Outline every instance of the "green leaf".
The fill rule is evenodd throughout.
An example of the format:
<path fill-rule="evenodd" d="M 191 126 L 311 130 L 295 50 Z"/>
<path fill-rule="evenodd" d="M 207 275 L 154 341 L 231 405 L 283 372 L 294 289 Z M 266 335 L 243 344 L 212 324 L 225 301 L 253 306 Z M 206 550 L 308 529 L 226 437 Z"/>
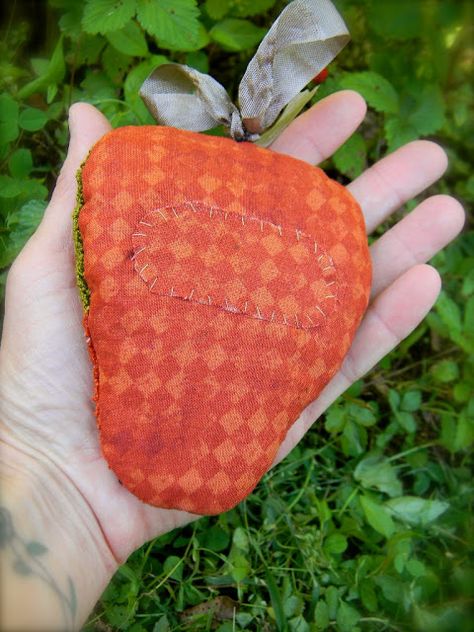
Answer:
<path fill-rule="evenodd" d="M 116 98 L 116 88 L 111 79 L 103 72 L 88 72 L 84 80 L 82 81 L 81 86 L 85 90 L 85 95 L 95 103 L 99 103 L 103 99 L 108 100 L 106 99 Z"/>
<path fill-rule="evenodd" d="M 376 424 L 377 420 L 377 416 L 376 415 L 370 406 L 364 406 L 354 403 L 350 403 L 348 406 L 348 410 L 349 414 L 354 421 L 358 424 L 365 427 L 370 427 Z"/>
<path fill-rule="evenodd" d="M 319 86 L 315 86 L 312 90 L 303 90 L 290 100 L 279 115 L 274 123 L 264 131 L 261 135 L 254 143 L 260 146 L 268 147 L 275 141 L 282 132 L 298 115 L 308 102 L 309 103 L 319 88 Z"/>
<path fill-rule="evenodd" d="M 0 175 L 0 196 L 7 199 L 12 198 L 20 198 L 14 202 L 16 203 L 20 202 L 22 203 L 30 199 L 44 199 L 47 195 L 48 191 L 44 185 L 38 180 L 31 178 L 14 178 L 4 175 Z M 6 221 L 11 221 L 12 215 L 8 215 L 9 219 Z M 15 205 L 15 210 L 13 216 L 17 213 Z M 4 208 L 9 208 L 11 207 L 6 207 L 4 202 Z"/>
<path fill-rule="evenodd" d="M 431 368 L 431 372 L 435 380 L 442 383 L 447 383 L 455 381 L 459 378 L 459 367 L 457 363 L 451 360 L 446 359 L 438 362 L 434 364 Z"/>
<path fill-rule="evenodd" d="M 61 35 L 53 52 L 47 71 L 46 76 L 49 84 L 54 83 L 58 84 L 63 80 L 65 72 L 65 64 L 63 50 L 63 38 Z M 26 97 L 24 94 L 22 98 Z"/>
<path fill-rule="evenodd" d="M 233 0 L 232 14 L 238 17 L 249 17 L 266 12 L 276 4 L 276 0 Z"/>
<path fill-rule="evenodd" d="M 163 565 L 163 569 L 164 573 L 172 579 L 179 581 L 182 579 L 183 573 L 183 562 L 182 558 L 173 555 L 167 557 Z"/>
<path fill-rule="evenodd" d="M 175 48 L 187 50 L 197 44 L 199 33 L 199 11 L 196 6 L 196 0 L 162 0 L 158 3 L 154 0 L 137 0 L 137 18 L 144 29 L 152 35 Z"/>
<path fill-rule="evenodd" d="M 258 27 L 248 20 L 228 18 L 220 22 L 213 27 L 210 32 L 211 39 L 220 45 L 226 50 L 238 52 L 244 50 L 255 47 L 259 43 L 266 33 L 266 29 Z"/>
<path fill-rule="evenodd" d="M 166 615 L 163 615 L 155 624 L 152 630 L 152 632 L 170 632 L 171 628 L 169 622 L 169 621 Z"/>
<path fill-rule="evenodd" d="M 134 68 L 130 72 L 127 76 L 124 83 L 124 93 L 126 102 L 131 108 L 138 118 L 140 123 L 145 124 L 152 124 L 154 120 L 148 111 L 139 94 L 139 90 L 143 82 L 154 69 L 160 65 L 169 61 L 166 57 L 160 55 L 158 56 L 152 56 L 139 64 Z"/>
<path fill-rule="evenodd" d="M 337 612 L 339 605 L 339 593 L 338 589 L 334 586 L 329 586 L 325 592 L 325 598 L 328 608 L 328 612 L 330 620 L 336 619 Z"/>
<path fill-rule="evenodd" d="M 464 403 L 470 400 L 472 389 L 471 384 L 468 382 L 461 381 L 453 385 L 453 394 L 454 400 L 458 403 Z"/>
<path fill-rule="evenodd" d="M 239 549 L 239 550 L 244 552 L 248 552 L 249 548 L 249 543 L 248 536 L 245 530 L 241 527 L 237 527 L 234 532 L 233 537 L 233 545 Z"/>
<path fill-rule="evenodd" d="M 54 7 L 59 7 L 64 11 L 57 22 L 62 32 L 68 35 L 71 39 L 76 41 L 83 33 L 81 26 L 81 22 L 84 3 L 76 0 L 50 0 L 49 4 Z"/>
<path fill-rule="evenodd" d="M 418 131 L 411 125 L 407 119 L 396 116 L 389 116 L 384 123 L 384 130 L 390 152 L 418 138 Z"/>
<path fill-rule="evenodd" d="M 463 284 L 461 292 L 464 297 L 467 297 L 474 294 L 474 268 L 472 268 L 463 279 Z M 474 175 L 470 178 L 474 184 Z M 472 329 L 474 329 L 474 321 L 470 321 L 472 322 Z"/>
<path fill-rule="evenodd" d="M 123 80 L 123 76 L 130 66 L 133 58 L 123 54 L 114 49 L 110 44 L 105 49 L 102 55 L 102 65 L 109 79 L 116 85 L 121 85 Z"/>
<path fill-rule="evenodd" d="M 449 508 L 449 503 L 436 500 L 427 500 L 419 497 L 411 496 L 402 496 L 402 497 L 391 499 L 386 502 L 385 506 L 396 519 L 415 525 L 425 525 L 434 521 Z"/>
<path fill-rule="evenodd" d="M 421 136 L 433 134 L 441 128 L 445 121 L 444 111 L 445 107 L 443 96 L 438 86 L 415 81 L 402 96 L 399 115 L 388 117 L 385 123 L 385 133 L 391 151 Z"/>
<path fill-rule="evenodd" d="M 229 534 L 225 531 L 218 525 L 215 525 L 206 530 L 202 542 L 203 547 L 215 552 L 226 550 L 229 545 L 230 538 Z"/>
<path fill-rule="evenodd" d="M 361 580 L 359 587 L 359 592 L 360 598 L 364 607 L 370 612 L 376 612 L 378 608 L 378 603 L 376 594 L 374 588 L 373 581 L 369 579 L 370 580 Z"/>
<path fill-rule="evenodd" d="M 453 444 L 453 451 L 456 452 L 463 450 L 468 450 L 474 441 L 474 419 L 472 414 L 469 415 L 468 410 L 464 409 L 460 414 L 456 425 Z"/>
<path fill-rule="evenodd" d="M 324 549 L 327 553 L 332 554 L 341 554 L 346 550 L 348 545 L 347 538 L 343 535 L 339 533 L 335 533 L 330 535 L 325 539 L 324 544 Z"/>
<path fill-rule="evenodd" d="M 383 596 L 388 600 L 393 603 L 399 604 L 401 602 L 403 595 L 403 583 L 396 578 L 388 575 L 375 576 L 375 582 L 379 585 L 382 590 Z"/>
<path fill-rule="evenodd" d="M 308 624 L 302 614 L 292 618 L 288 620 L 290 632 L 310 632 L 310 628 Z M 230 628 L 229 632 L 234 632 L 235 627 L 231 629 Z"/>
<path fill-rule="evenodd" d="M 408 433 L 412 433 L 416 432 L 417 426 L 416 421 L 414 417 L 410 412 L 400 411 L 396 413 L 396 420 L 404 430 Z"/>
<path fill-rule="evenodd" d="M 106 45 L 106 41 L 104 37 L 99 35 L 88 35 L 83 33 L 81 40 L 81 45 L 76 54 L 77 64 L 91 66 L 98 62 L 100 54 L 105 46 Z"/>
<path fill-rule="evenodd" d="M 171 51 L 196 52 L 208 45 L 210 41 L 210 37 L 209 34 L 203 25 L 199 22 L 198 27 L 197 38 L 189 41 L 188 43 L 182 42 L 180 41 L 175 44 L 162 40 L 159 41 L 160 46 L 168 49 Z"/>
<path fill-rule="evenodd" d="M 63 50 L 63 36 L 61 35 L 51 57 L 49 64 L 45 73 L 20 89 L 18 93 L 18 98 L 22 99 L 26 99 L 33 94 L 47 90 L 50 85 L 59 84 L 63 80 L 65 72 L 65 64 Z"/>
<path fill-rule="evenodd" d="M 423 576 L 427 574 L 427 570 L 425 565 L 420 561 L 416 559 L 412 559 L 407 562 L 406 567 L 407 571 L 414 577 L 418 578 Z"/>
<path fill-rule="evenodd" d="M 411 0 L 383 0 L 383 2 L 370 2 L 368 8 L 369 25 L 380 35 L 385 38 L 406 39 L 419 36 L 423 28 L 423 19 L 422 10 L 420 4 Z"/>
<path fill-rule="evenodd" d="M 35 556 L 37 556 L 45 554 L 48 550 L 48 548 L 39 542 L 37 541 L 31 541 L 26 544 L 26 548 L 29 554 Z"/>
<path fill-rule="evenodd" d="M 387 494 L 392 497 L 399 496 L 402 492 L 402 487 L 395 469 L 388 460 L 377 456 L 368 456 L 359 462 L 354 472 L 354 477 L 365 489 L 376 489 Z"/>
<path fill-rule="evenodd" d="M 442 127 L 445 121 L 444 111 L 445 109 L 444 99 L 439 86 L 431 84 L 423 84 L 415 91 L 416 101 L 416 105 L 412 110 L 408 118 L 409 122 L 419 134 L 424 136 L 435 133 Z"/>
<path fill-rule="evenodd" d="M 5 198 L 12 198 L 16 197 L 21 194 L 23 185 L 23 181 L 20 179 L 15 178 L 15 179 L 5 175 L 0 175 L 0 197 Z"/>
<path fill-rule="evenodd" d="M 19 124 L 21 128 L 25 130 L 30 132 L 37 131 L 43 128 L 48 121 L 48 117 L 46 113 L 42 110 L 35 108 L 29 108 L 24 109 L 20 114 L 19 119 Z"/>
<path fill-rule="evenodd" d="M 82 24 L 83 28 L 86 33 L 95 34 L 99 33 L 104 34 L 113 31 L 117 31 L 126 25 L 133 16 L 135 12 L 135 0 L 87 0 L 84 9 Z"/>
<path fill-rule="evenodd" d="M 435 308 L 444 329 L 441 331 L 442 335 L 448 337 L 459 345 L 462 345 L 464 341 L 462 322 L 462 316 L 461 309 L 454 300 L 449 297 L 445 291 L 442 291 L 436 303 Z"/>
<path fill-rule="evenodd" d="M 19 133 L 18 124 L 19 107 L 17 102 L 8 94 L 2 94 L 0 97 L 0 145 L 3 145 L 16 139 Z"/>
<path fill-rule="evenodd" d="M 287 618 L 298 616 L 302 613 L 304 607 L 304 603 L 301 597 L 295 595 L 291 595 L 284 601 L 284 613 Z"/>
<path fill-rule="evenodd" d="M 392 389 L 390 389 L 388 393 L 388 400 L 391 408 L 393 412 L 397 412 L 400 406 L 401 400 L 401 398 L 399 394 L 396 390 Z"/>
<path fill-rule="evenodd" d="M 402 398 L 400 406 L 401 410 L 408 412 L 414 412 L 420 409 L 422 401 L 422 395 L 421 391 L 415 390 L 404 393 Z"/>
<path fill-rule="evenodd" d="M 9 216 L 7 222 L 7 226 L 11 229 L 17 229 L 25 235 L 31 235 L 38 225 L 42 217 L 47 204 L 44 200 L 38 200 L 32 199 L 25 203 L 19 211 Z"/>
<path fill-rule="evenodd" d="M 127 593 L 130 594 L 136 595 L 138 592 L 140 584 L 140 581 L 138 576 L 134 569 L 127 563 L 120 566 L 118 570 L 119 575 L 120 575 L 127 579 L 128 583 L 127 588 Z"/>
<path fill-rule="evenodd" d="M 474 331 L 474 296 L 471 296 L 467 301 L 465 306 L 464 315 L 464 330 L 467 332 L 471 332 L 471 335 Z"/>
<path fill-rule="evenodd" d="M 205 52 L 201 51 L 195 51 L 189 52 L 186 56 L 186 65 L 196 69 L 201 72 L 205 74 L 209 74 L 209 61 L 208 56 Z"/>
<path fill-rule="evenodd" d="M 357 424 L 352 421 L 348 421 L 344 427 L 341 441 L 343 450 L 346 455 L 353 456 L 359 456 L 364 452 L 367 442 L 367 433 L 364 427 Z"/>
<path fill-rule="evenodd" d="M 395 525 L 387 509 L 382 505 L 365 496 L 361 496 L 360 499 L 361 505 L 366 519 L 369 525 L 376 531 L 387 538 L 391 537 L 395 531 Z"/>
<path fill-rule="evenodd" d="M 8 163 L 10 174 L 15 178 L 24 178 L 28 176 L 33 167 L 33 161 L 31 151 L 25 148 L 20 148 L 11 154 Z"/>
<path fill-rule="evenodd" d="M 317 630 L 326 630 L 329 626 L 330 619 L 329 618 L 329 611 L 327 603 L 323 600 L 319 600 L 316 605 L 314 613 L 314 619 L 315 625 Z"/>
<path fill-rule="evenodd" d="M 49 64 L 49 59 L 43 58 L 33 58 L 29 61 L 31 61 L 31 65 L 34 72 L 37 76 L 44 75 L 47 71 Z"/>
<path fill-rule="evenodd" d="M 9 231 L 5 249 L 0 256 L 0 268 L 10 264 L 20 251 L 26 242 L 36 229 L 43 215 L 47 203 L 42 200 L 30 200 L 22 206 L 20 210 L 10 214 L 7 219 L 7 227 Z"/>
<path fill-rule="evenodd" d="M 334 405 L 328 409 L 326 414 L 325 421 L 325 430 L 330 433 L 335 433 L 339 432 L 343 429 L 346 422 L 346 410 L 342 406 Z"/>
<path fill-rule="evenodd" d="M 214 20 L 221 20 L 230 10 L 233 5 L 232 0 L 206 0 L 205 5 L 205 9 L 208 15 Z"/>
<path fill-rule="evenodd" d="M 360 619 L 360 615 L 358 611 L 347 603 L 343 601 L 340 604 L 337 614 L 336 621 L 338 628 L 338 632 L 352 632 L 358 623 Z"/>
<path fill-rule="evenodd" d="M 130 21 L 122 29 L 109 32 L 105 35 L 107 39 L 116 50 L 125 55 L 142 57 L 147 55 L 148 51 L 147 43 L 142 31 L 138 25 L 134 21 Z"/>
<path fill-rule="evenodd" d="M 52 103 L 56 96 L 58 91 L 58 85 L 56 84 L 51 84 L 47 87 L 46 100 L 48 104 Z"/>
<path fill-rule="evenodd" d="M 339 172 L 353 179 L 359 175 L 365 169 L 367 160 L 367 154 L 365 141 L 361 134 L 355 133 L 335 152 L 332 158 L 335 166 Z"/>
<path fill-rule="evenodd" d="M 244 580 L 249 574 L 251 566 L 249 561 L 245 555 L 238 553 L 234 553 L 230 558 L 230 573 L 236 582 L 240 582 Z"/>
<path fill-rule="evenodd" d="M 400 575 L 403 574 L 406 564 L 408 560 L 412 554 L 412 548 L 411 543 L 409 539 L 402 539 L 393 544 L 391 549 L 394 555 L 393 562 L 394 568 Z"/>
<path fill-rule="evenodd" d="M 344 75 L 340 80 L 340 88 L 355 90 L 360 93 L 371 107 L 378 111 L 388 113 L 394 113 L 398 112 L 399 106 L 399 101 L 397 92 L 390 82 L 378 73 L 371 71 L 363 71 Z"/>

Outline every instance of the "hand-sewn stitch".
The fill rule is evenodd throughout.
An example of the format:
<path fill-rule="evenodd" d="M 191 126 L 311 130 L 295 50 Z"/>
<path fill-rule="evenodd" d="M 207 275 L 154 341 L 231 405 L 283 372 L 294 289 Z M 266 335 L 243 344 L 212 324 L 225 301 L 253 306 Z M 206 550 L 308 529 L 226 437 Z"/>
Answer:
<path fill-rule="evenodd" d="M 224 222 L 230 218 L 239 221 L 243 227 L 257 225 L 261 234 L 265 235 L 265 228 L 275 231 L 282 238 L 287 237 L 291 241 L 299 243 L 306 242 L 310 247 L 308 251 L 314 255 L 315 273 L 318 269 L 326 288 L 335 284 L 336 269 L 332 257 L 321 251 L 315 239 L 299 228 L 285 228 L 270 221 L 253 215 L 245 215 L 227 211 L 215 206 L 210 206 L 197 201 L 190 201 L 154 209 L 138 222 L 137 229 L 132 235 L 134 253 L 131 259 L 134 263 L 134 268 L 152 293 L 164 295 L 183 300 L 222 309 L 230 313 L 281 324 L 299 329 L 311 329 L 319 326 L 333 308 L 325 306 L 324 310 L 317 304 L 313 305 L 311 315 L 305 312 L 291 314 L 271 308 L 264 309 L 254 301 L 249 311 L 249 299 L 241 300 L 237 303 L 229 300 L 226 296 L 219 299 L 212 298 L 203 288 L 200 294 L 194 286 L 188 291 L 181 291 L 174 285 L 170 288 L 167 284 L 160 283 L 160 277 L 164 274 L 153 260 L 153 256 L 147 251 L 153 246 L 150 242 L 153 230 L 145 232 L 139 226 L 145 226 L 156 230 L 157 241 L 160 242 L 159 228 L 165 222 L 188 218 L 190 213 L 201 215 L 204 222 L 207 217 L 215 221 L 219 218 Z M 337 304 L 337 296 L 333 293 L 324 293 L 318 297 L 320 302 L 335 299 L 331 303 Z M 184 284 L 193 280 L 184 279 L 180 282 Z M 166 250 L 167 246 L 163 244 L 160 250 Z M 209 246 L 214 244 L 203 244 Z"/>

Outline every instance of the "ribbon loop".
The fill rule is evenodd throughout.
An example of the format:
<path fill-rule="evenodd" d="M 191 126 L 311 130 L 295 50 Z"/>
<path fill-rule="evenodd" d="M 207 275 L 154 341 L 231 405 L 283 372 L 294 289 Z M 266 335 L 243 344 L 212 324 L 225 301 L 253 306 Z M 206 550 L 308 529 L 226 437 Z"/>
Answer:
<path fill-rule="evenodd" d="M 282 12 L 276 20 L 259 46 L 255 55 L 250 61 L 239 88 L 239 102 L 242 118 L 260 121 L 260 128 L 265 129 L 272 125 L 282 109 L 316 75 L 331 62 L 350 39 L 346 25 L 330 0 L 293 0 Z"/>
<path fill-rule="evenodd" d="M 284 107 L 295 99 L 305 85 L 324 68 L 328 65 L 349 40 L 349 35 L 346 25 L 330 0 L 293 0 L 280 14 L 260 44 L 255 55 L 250 61 L 239 87 L 239 110 L 232 102 L 224 87 L 210 76 L 185 65 L 175 64 L 164 64 L 155 69 L 142 85 L 140 94 L 151 113 L 160 124 L 195 131 L 203 131 L 221 125 L 228 126 L 232 137 L 237 140 L 257 140 L 262 132 L 273 124 Z"/>
<path fill-rule="evenodd" d="M 234 128 L 236 134 L 244 134 L 238 110 L 231 100 L 223 86 L 210 76 L 185 65 L 171 63 L 161 65 L 152 72 L 142 85 L 140 94 L 151 113 L 159 124 L 176 127 L 192 131 L 203 131 L 221 125 Z M 237 114 L 240 124 L 234 120 Z"/>

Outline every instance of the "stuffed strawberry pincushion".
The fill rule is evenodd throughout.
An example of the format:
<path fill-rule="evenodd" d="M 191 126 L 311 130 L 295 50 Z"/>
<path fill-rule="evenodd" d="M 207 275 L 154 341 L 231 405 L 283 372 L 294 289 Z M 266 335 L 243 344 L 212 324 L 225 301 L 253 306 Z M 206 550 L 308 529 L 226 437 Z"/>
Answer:
<path fill-rule="evenodd" d="M 75 215 L 78 279 L 85 310 L 84 323 L 94 368 L 96 411 L 103 454 L 120 481 L 142 501 L 163 508 L 177 508 L 200 514 L 213 514 L 229 509 L 250 493 L 270 465 L 289 428 L 338 370 L 368 303 L 371 269 L 361 209 L 346 189 L 326 176 L 320 169 L 251 143 L 163 126 L 121 127 L 104 136 L 93 148 L 80 173 L 80 199 Z M 315 4 L 307 0 L 296 0 L 285 9 L 269 33 L 291 12 Z M 155 88 L 161 79 L 169 87 L 173 64 L 152 74 Z M 231 103 L 227 120 L 237 139 L 235 109 Z M 161 92 L 172 111 L 169 88 Z M 244 120 L 261 121 L 258 116 L 243 116 Z M 186 68 L 195 85 L 196 72 Z M 156 98 L 155 111 L 164 105 Z"/>

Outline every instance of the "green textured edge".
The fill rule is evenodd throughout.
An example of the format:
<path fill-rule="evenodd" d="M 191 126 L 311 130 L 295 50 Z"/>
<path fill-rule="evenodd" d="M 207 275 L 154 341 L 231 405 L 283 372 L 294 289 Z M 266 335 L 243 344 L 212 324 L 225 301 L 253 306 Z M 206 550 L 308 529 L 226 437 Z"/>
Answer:
<path fill-rule="evenodd" d="M 75 264 L 76 280 L 79 291 L 80 297 L 85 312 L 89 311 L 90 297 L 90 291 L 84 276 L 84 253 L 82 236 L 79 227 L 79 214 L 84 204 L 82 175 L 82 171 L 85 161 L 81 165 L 76 174 L 77 187 L 76 202 L 72 218 L 73 220 L 73 234 L 75 254 Z"/>

